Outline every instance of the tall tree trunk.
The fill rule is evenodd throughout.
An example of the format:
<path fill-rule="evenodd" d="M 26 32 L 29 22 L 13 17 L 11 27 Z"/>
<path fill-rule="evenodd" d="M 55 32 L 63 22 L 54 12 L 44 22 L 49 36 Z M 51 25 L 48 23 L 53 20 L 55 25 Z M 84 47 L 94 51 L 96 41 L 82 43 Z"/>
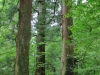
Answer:
<path fill-rule="evenodd" d="M 46 21 L 45 17 L 46 11 L 45 0 L 38 0 L 38 5 L 39 3 L 38 7 L 39 11 L 38 9 L 38 17 L 37 30 L 37 51 L 36 55 L 37 53 L 36 62 L 36 68 L 35 75 L 45 75 L 45 26 L 46 28 L 45 21 Z"/>
<path fill-rule="evenodd" d="M 73 21 L 71 17 L 67 18 L 63 17 L 67 14 L 68 14 L 69 10 L 71 9 L 71 5 L 68 5 L 69 1 L 72 1 L 70 0 L 62 0 L 62 51 L 61 64 L 61 75 L 73 75 L 74 74 L 73 71 L 73 63 L 74 65 L 73 58 L 73 46 L 71 44 L 71 39 L 72 41 L 71 37 L 70 39 L 71 31 L 67 28 L 73 24 Z"/>
<path fill-rule="evenodd" d="M 29 47 L 31 32 L 31 14 L 32 10 L 31 12 L 32 6 L 32 0 L 20 0 L 19 16 L 18 30 L 16 42 L 16 53 L 15 68 L 15 75 L 29 75 Z"/>

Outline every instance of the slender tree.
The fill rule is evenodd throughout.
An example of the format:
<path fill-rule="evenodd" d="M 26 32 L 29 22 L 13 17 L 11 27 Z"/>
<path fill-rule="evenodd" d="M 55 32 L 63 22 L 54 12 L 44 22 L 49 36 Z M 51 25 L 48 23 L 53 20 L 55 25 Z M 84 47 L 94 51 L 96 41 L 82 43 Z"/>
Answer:
<path fill-rule="evenodd" d="M 68 15 L 69 10 L 70 12 L 71 6 L 71 0 L 62 0 L 62 51 L 61 64 L 61 75 L 73 75 L 74 74 L 73 71 L 73 62 L 74 64 L 73 59 L 73 46 L 71 44 L 71 40 L 73 39 L 70 38 L 71 32 L 68 27 L 72 25 L 73 23 L 73 21 L 71 17 L 64 17 L 67 13 Z"/>
<path fill-rule="evenodd" d="M 29 75 L 29 45 L 31 33 L 31 14 L 32 10 L 31 12 L 32 6 L 32 0 L 20 0 L 19 15 L 18 30 L 17 38 L 16 39 L 16 52 L 15 67 L 15 75 Z"/>
<path fill-rule="evenodd" d="M 45 23 L 46 19 L 45 18 L 46 11 L 45 0 L 38 0 L 38 22 L 36 28 L 37 26 L 37 50 L 36 55 L 37 53 L 36 62 L 36 68 L 35 75 L 45 75 L 45 26 L 46 28 Z"/>

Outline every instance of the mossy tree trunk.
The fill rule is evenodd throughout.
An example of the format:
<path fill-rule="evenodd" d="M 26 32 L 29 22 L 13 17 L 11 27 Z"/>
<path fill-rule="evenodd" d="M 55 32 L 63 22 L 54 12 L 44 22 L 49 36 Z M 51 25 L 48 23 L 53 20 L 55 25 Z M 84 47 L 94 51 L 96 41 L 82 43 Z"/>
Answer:
<path fill-rule="evenodd" d="M 18 5 L 20 5 L 19 10 L 19 18 L 18 27 L 18 31 L 16 41 L 16 52 L 15 67 L 15 75 L 29 75 L 29 48 L 31 33 L 31 19 L 32 5 L 32 0 L 20 0 L 20 4 Z"/>
<path fill-rule="evenodd" d="M 45 30 L 46 24 L 45 26 L 46 22 L 45 24 L 46 18 L 45 17 L 46 11 L 45 0 L 38 0 L 38 22 L 36 26 L 37 30 L 37 48 L 36 57 L 37 55 L 36 60 L 36 66 L 35 75 L 45 75 Z"/>
<path fill-rule="evenodd" d="M 71 6 L 71 2 L 70 4 L 71 0 L 62 0 L 62 51 L 61 64 L 61 75 L 74 75 L 73 70 L 74 61 L 73 60 L 73 45 L 72 47 L 71 42 L 72 38 L 70 38 L 71 32 L 69 29 L 70 25 L 71 27 L 73 23 L 72 17 L 67 17 L 69 18 L 65 17 L 64 17 L 67 13 L 68 15 L 69 10 L 70 12 Z"/>

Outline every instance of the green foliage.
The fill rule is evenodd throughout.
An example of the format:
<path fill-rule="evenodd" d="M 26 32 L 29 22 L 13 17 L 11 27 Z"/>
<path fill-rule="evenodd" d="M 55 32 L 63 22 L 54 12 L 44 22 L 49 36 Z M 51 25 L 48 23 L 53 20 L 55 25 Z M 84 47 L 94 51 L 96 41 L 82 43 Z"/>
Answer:
<path fill-rule="evenodd" d="M 0 10 L 0 75 L 13 75 L 14 73 L 14 65 L 15 59 L 14 61 L 15 57 L 15 49 L 16 51 L 15 45 L 16 47 L 15 43 L 16 31 L 16 27 L 15 27 L 17 23 L 18 19 L 15 19 L 15 17 L 18 18 L 18 14 L 15 13 L 10 11 L 10 10 L 13 4 L 14 7 L 16 7 L 17 0 L 16 2 L 16 0 L 12 1 L 12 2 L 11 4 L 11 0 L 10 1 L 8 0 L 1 0 L 0 3 L 0 4 L 3 3 L 2 6 L 2 8 L 0 8 L 1 12 Z M 10 15 L 15 14 L 12 16 Z M 15 8 L 13 9 L 15 10 Z"/>
<path fill-rule="evenodd" d="M 72 8 L 69 13 L 70 14 L 65 15 L 65 17 L 69 17 L 72 16 L 73 18 L 73 26 L 71 27 L 69 27 L 72 32 L 73 44 L 75 45 L 74 52 L 75 58 L 78 58 L 78 65 L 75 69 L 74 71 L 79 73 L 76 75 L 99 75 L 100 69 L 100 46 L 100 5 L 100 1 L 98 0 L 88 0 L 84 3 L 80 2 L 76 4 L 74 3 L 73 4 Z M 16 37 L 17 29 L 18 15 L 17 10 L 18 12 L 18 0 L 0 0 L 0 75 L 13 75 L 14 73 L 14 62 L 16 46 Z M 61 21 L 60 13 L 60 0 L 56 0 L 58 1 L 56 3 L 52 1 L 46 1 L 47 10 L 46 13 L 46 22 L 47 26 L 45 31 L 46 33 L 45 42 L 39 43 L 42 44 L 46 43 L 46 52 L 42 54 L 46 54 L 46 61 L 45 65 L 46 71 L 46 75 L 60 75 L 60 66 L 61 48 L 61 28 L 59 25 Z M 30 49 L 29 58 L 30 66 L 29 64 L 30 75 L 32 75 L 35 73 L 36 65 L 36 51 L 37 47 L 36 43 L 36 35 L 38 34 L 33 34 L 34 33 L 36 33 L 36 29 L 33 24 L 32 31 L 32 36 L 31 38 L 30 45 Z M 36 6 L 37 1 L 36 0 L 33 4 L 34 9 L 33 10 L 33 14 L 34 12 L 38 13 L 35 9 L 37 10 L 37 4 Z M 37 16 L 35 19 L 37 20 Z M 73 16 L 72 14 L 73 11 Z M 76 1 L 72 1 L 74 2 Z M 45 15 L 44 13 L 43 15 Z"/>
<path fill-rule="evenodd" d="M 54 73 L 58 75 L 60 74 L 60 68 L 59 63 L 60 65 L 60 61 L 61 53 L 60 55 L 61 51 L 61 42 L 58 41 L 61 41 L 61 37 L 58 37 L 55 41 L 51 42 L 47 42 L 46 49 L 46 65 L 47 71 L 51 71 L 49 72 L 51 73 L 55 74 Z M 59 42 L 54 42 L 57 41 Z M 48 73 L 46 74 L 49 75 Z M 51 62 L 52 62 L 52 63 L 51 64 Z"/>
<path fill-rule="evenodd" d="M 75 12 L 73 12 L 74 16 L 73 14 L 74 23 L 73 27 L 69 28 L 71 29 L 73 34 L 72 36 L 74 40 L 73 41 L 75 45 L 75 57 L 79 58 L 78 68 L 75 69 L 75 71 L 78 71 L 78 75 L 99 75 L 99 71 L 100 70 L 99 68 L 100 66 L 99 63 L 100 65 L 99 61 L 100 63 L 99 58 L 100 58 L 99 54 L 100 50 L 99 51 L 100 47 L 99 45 L 100 41 L 100 38 L 99 40 L 100 36 L 99 37 L 100 33 L 100 21 L 97 21 L 100 19 L 99 15 L 100 17 L 100 13 L 99 13 L 100 11 L 98 6 L 100 6 L 100 3 L 97 1 L 92 0 L 88 0 L 85 4 L 80 4 L 73 6 L 75 7 L 73 11 Z"/>

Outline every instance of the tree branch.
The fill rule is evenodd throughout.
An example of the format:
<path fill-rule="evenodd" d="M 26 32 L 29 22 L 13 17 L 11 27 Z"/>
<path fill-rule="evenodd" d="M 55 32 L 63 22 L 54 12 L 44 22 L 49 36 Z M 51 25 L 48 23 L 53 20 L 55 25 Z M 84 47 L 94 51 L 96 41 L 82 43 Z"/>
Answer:
<path fill-rule="evenodd" d="M 56 8 L 57 0 L 54 2 L 54 14 L 51 19 L 46 23 L 49 24 L 50 24 L 50 23 L 53 19 L 55 16 L 55 10 Z"/>

